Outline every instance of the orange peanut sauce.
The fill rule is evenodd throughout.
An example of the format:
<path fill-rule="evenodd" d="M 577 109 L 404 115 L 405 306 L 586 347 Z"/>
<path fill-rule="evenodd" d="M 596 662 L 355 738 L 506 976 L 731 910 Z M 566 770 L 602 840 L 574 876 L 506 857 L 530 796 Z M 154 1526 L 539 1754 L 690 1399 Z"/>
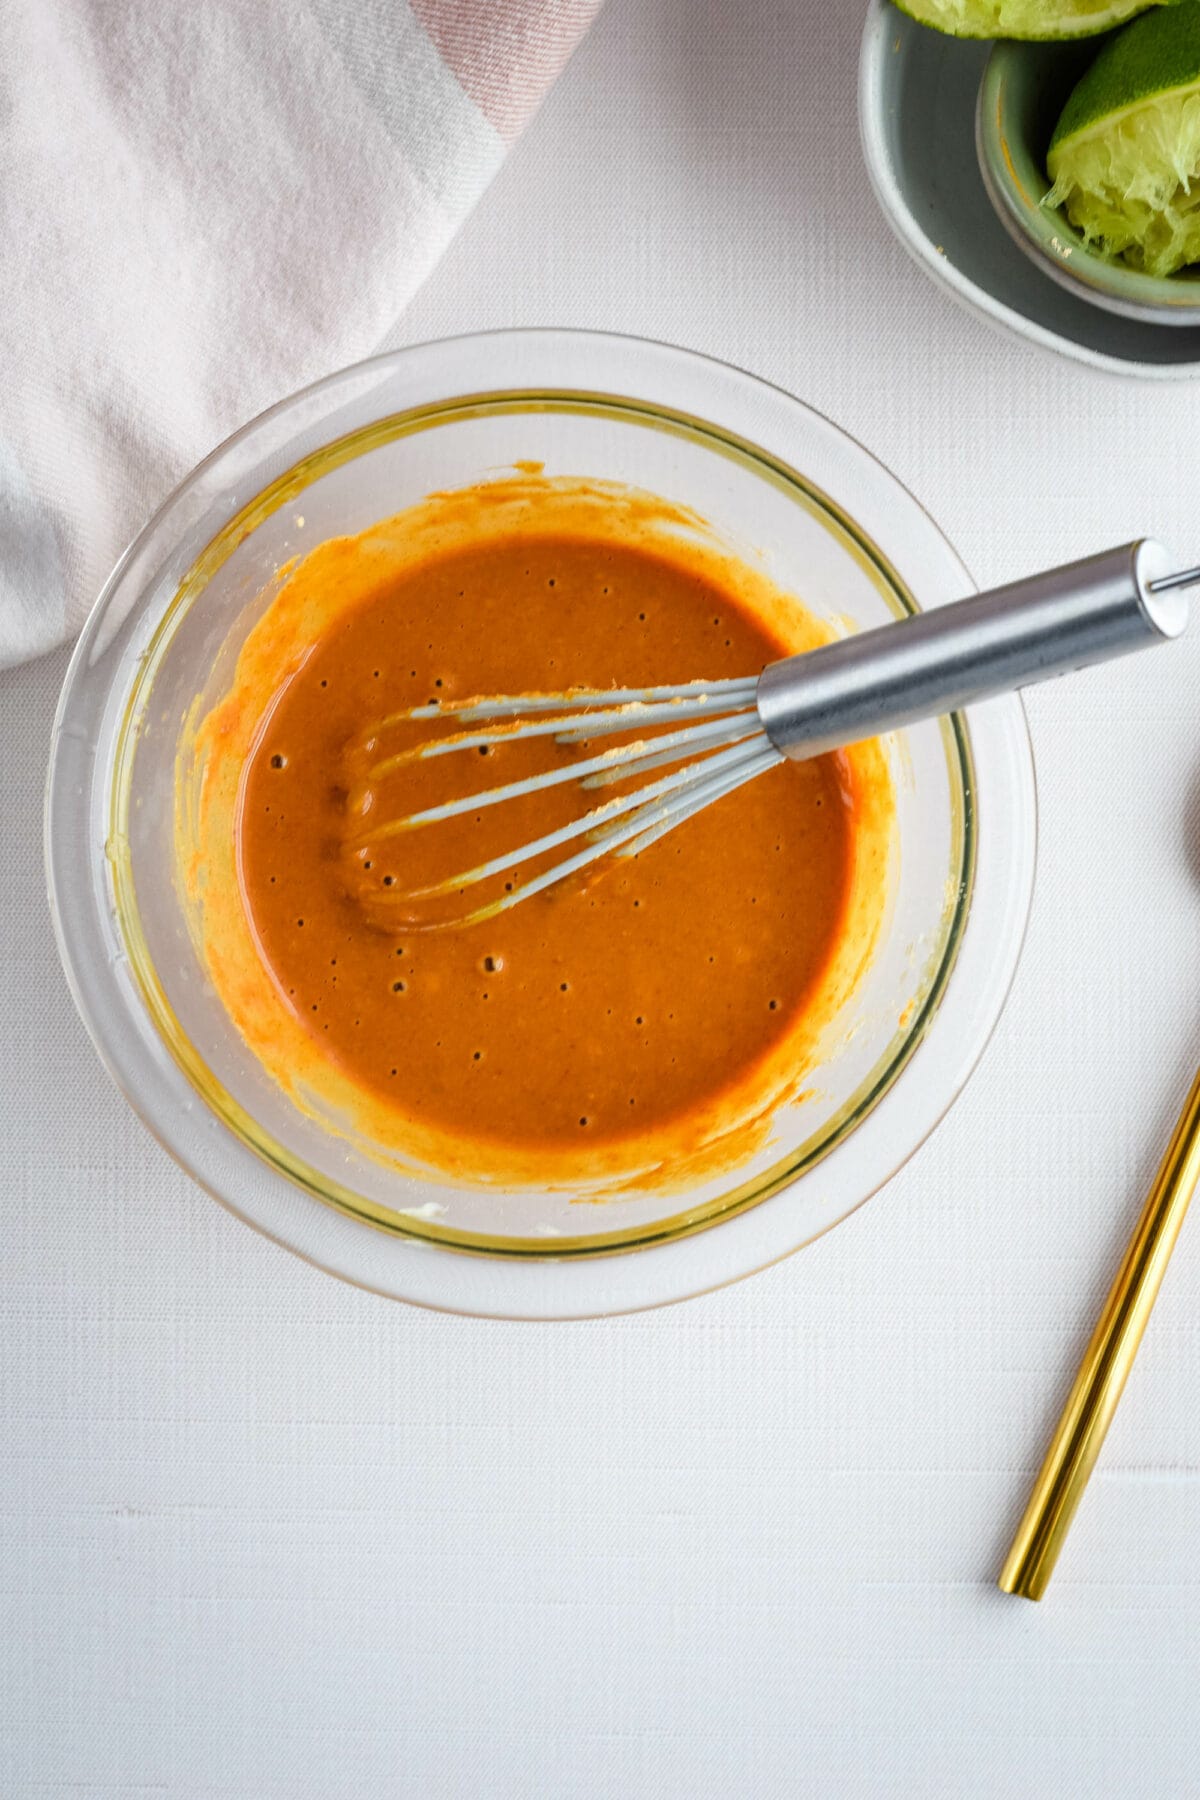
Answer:
<path fill-rule="evenodd" d="M 386 829 L 411 811 L 587 756 L 604 746 L 500 743 L 416 763 L 396 759 L 414 743 L 458 729 L 452 715 L 415 725 L 391 716 L 434 700 L 444 707 L 482 694 L 653 685 L 756 674 L 768 660 L 827 641 L 828 629 L 692 515 L 648 494 L 529 474 L 437 496 L 354 537 L 326 541 L 288 569 L 242 647 L 228 693 L 201 718 L 180 761 L 179 870 L 206 966 L 239 1032 L 294 1100 L 391 1160 L 472 1182 L 681 1179 L 736 1163 L 767 1131 L 772 1108 L 802 1090 L 819 1060 L 821 1040 L 866 968 L 885 911 L 894 812 L 886 759 L 878 742 L 771 770 L 628 859 L 614 857 L 479 924 L 445 923 L 530 872 L 523 867 L 435 903 L 412 892 L 558 827 L 614 791 L 581 795 L 576 782 L 414 831 Z"/>

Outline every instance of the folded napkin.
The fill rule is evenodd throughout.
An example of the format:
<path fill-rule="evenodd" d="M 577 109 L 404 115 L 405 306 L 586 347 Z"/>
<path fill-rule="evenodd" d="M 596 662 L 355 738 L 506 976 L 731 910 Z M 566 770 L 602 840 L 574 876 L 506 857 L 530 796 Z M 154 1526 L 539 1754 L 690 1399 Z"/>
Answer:
<path fill-rule="evenodd" d="M 396 319 L 490 179 L 601 3 L 597 0 L 186 0 L 5 0 L 0 103 L 0 667 L 37 654 L 74 633 L 121 549 L 182 473 L 239 423 L 303 383 L 370 352 Z"/>

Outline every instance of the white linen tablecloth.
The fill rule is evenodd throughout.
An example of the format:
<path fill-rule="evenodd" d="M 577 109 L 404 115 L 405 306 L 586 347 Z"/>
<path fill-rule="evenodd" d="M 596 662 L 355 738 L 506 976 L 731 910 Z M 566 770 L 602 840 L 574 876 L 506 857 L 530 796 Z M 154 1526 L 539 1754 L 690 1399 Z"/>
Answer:
<path fill-rule="evenodd" d="M 948 1121 L 884 1195 L 799 1257 L 730 1291 L 651 1315 L 577 1326 L 516 1327 L 424 1315 L 338 1285 L 235 1223 L 173 1168 L 108 1084 L 74 1015 L 54 955 L 42 892 L 39 793 L 61 655 L 0 679 L 0 1206 L 0 1796 L 289 1800 L 471 1797 L 1117 1796 L 1170 1800 L 1200 1792 L 1195 1648 L 1200 1634 L 1200 1215 L 1186 1229 L 1133 1379 L 1048 1598 L 1039 1608 L 1001 1597 L 992 1584 L 1052 1422 L 1200 1051 L 1200 630 L 1183 646 L 1035 692 L 1030 703 L 1041 796 L 1041 866 L 1030 937 L 1013 996 L 984 1064 Z M 980 579 L 1000 579 L 1149 530 L 1200 555 L 1196 462 L 1200 387 L 1141 387 L 1056 361 L 955 310 L 902 256 L 876 212 L 858 156 L 854 110 L 858 7 L 756 0 L 613 0 L 392 341 L 537 321 L 670 337 L 756 369 L 827 411 L 890 464 L 937 516 Z"/>

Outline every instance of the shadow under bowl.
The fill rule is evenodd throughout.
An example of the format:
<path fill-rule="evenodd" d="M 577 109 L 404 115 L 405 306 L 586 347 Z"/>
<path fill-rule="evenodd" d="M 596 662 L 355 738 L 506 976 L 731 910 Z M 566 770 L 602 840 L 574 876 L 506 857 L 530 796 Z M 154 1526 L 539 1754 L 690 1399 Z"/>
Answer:
<path fill-rule="evenodd" d="M 1117 315 L 1157 326 L 1200 328 L 1200 270 L 1164 278 L 1151 276 L 1092 250 L 1061 209 L 1042 205 L 1049 183 L 1044 161 L 1062 107 L 1095 54 L 1094 45 L 1003 42 L 991 51 L 979 89 L 976 118 L 977 156 L 983 183 L 1001 222 L 1020 249 L 1065 290 Z"/>

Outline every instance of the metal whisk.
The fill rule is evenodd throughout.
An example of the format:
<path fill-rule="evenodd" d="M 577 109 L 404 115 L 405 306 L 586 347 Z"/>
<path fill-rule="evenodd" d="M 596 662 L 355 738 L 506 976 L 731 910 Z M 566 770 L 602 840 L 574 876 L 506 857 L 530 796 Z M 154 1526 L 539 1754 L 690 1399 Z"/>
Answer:
<path fill-rule="evenodd" d="M 1156 540 L 1146 539 L 773 663 L 760 676 L 666 687 L 514 695 L 416 707 L 390 717 L 387 724 L 449 718 L 462 728 L 380 759 L 367 772 L 372 783 L 428 758 L 547 737 L 560 744 L 588 744 L 615 733 L 637 737 L 543 772 L 371 825 L 373 843 L 566 783 L 597 791 L 663 767 L 670 772 L 615 794 L 556 830 L 428 886 L 390 889 L 388 898 L 408 901 L 465 890 L 582 839 L 584 845 L 453 923 L 472 923 L 503 911 L 609 855 L 633 856 L 707 806 L 784 760 L 807 758 L 1180 635 L 1188 622 L 1184 589 L 1200 584 L 1200 567 L 1172 573 L 1172 559 Z"/>

